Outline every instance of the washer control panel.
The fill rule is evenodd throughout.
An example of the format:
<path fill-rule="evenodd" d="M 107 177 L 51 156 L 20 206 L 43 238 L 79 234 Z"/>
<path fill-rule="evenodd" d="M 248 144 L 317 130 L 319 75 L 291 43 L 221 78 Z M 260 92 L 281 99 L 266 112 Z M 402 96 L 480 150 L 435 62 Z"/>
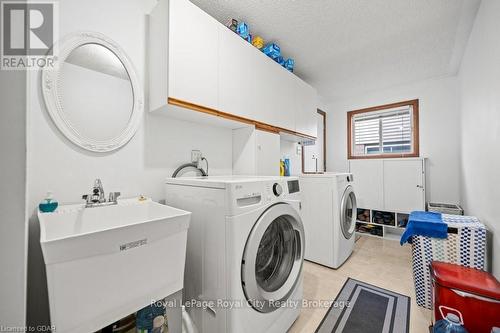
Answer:
<path fill-rule="evenodd" d="M 273 180 L 272 177 L 263 177 L 253 182 L 246 181 L 240 183 L 232 184 L 230 188 L 229 199 L 233 204 L 232 209 L 235 211 L 229 214 L 239 214 L 248 209 L 255 209 L 256 205 L 263 204 L 271 204 L 277 202 L 292 200 L 300 200 L 300 196 L 299 181 L 297 177 L 277 177 Z"/>

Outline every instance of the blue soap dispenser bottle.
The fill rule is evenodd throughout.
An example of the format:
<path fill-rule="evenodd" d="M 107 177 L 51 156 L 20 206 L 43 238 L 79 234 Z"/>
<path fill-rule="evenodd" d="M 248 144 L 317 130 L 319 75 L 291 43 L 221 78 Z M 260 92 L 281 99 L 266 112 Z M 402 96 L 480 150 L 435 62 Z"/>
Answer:
<path fill-rule="evenodd" d="M 44 200 L 39 204 L 39 210 L 44 213 L 54 212 L 58 206 L 58 202 L 57 201 L 53 199 L 53 195 L 51 191 L 48 191 L 46 195 Z"/>

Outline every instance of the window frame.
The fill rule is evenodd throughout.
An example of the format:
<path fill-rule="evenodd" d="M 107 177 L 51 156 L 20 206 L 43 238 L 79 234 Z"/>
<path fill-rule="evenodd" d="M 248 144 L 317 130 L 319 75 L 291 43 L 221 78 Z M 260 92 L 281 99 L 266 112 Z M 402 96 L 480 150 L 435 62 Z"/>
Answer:
<path fill-rule="evenodd" d="M 348 159 L 365 159 L 388 158 L 404 158 L 419 157 L 419 99 L 405 101 L 382 105 L 378 106 L 355 110 L 347 112 L 347 149 Z M 412 106 L 412 135 L 413 151 L 410 153 L 393 153 L 389 154 L 385 153 L 365 155 L 355 155 L 353 152 L 352 140 L 353 140 L 352 136 L 353 132 L 352 125 L 353 116 L 362 113 L 376 112 L 403 106 Z"/>

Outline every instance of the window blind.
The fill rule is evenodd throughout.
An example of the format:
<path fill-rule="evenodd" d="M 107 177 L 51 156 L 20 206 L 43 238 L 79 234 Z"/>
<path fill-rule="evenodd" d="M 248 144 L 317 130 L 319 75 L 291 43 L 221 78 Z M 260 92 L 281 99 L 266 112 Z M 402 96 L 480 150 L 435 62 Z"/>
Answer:
<path fill-rule="evenodd" d="M 355 144 L 358 145 L 374 143 L 378 143 L 380 140 L 380 119 L 365 119 L 361 118 L 359 119 L 354 119 L 354 124 Z"/>
<path fill-rule="evenodd" d="M 407 141 L 411 141 L 411 125 L 410 112 L 408 109 L 406 112 L 395 115 L 389 115 L 381 118 L 382 132 L 382 142 L 385 143 Z"/>
<path fill-rule="evenodd" d="M 353 116 L 353 131 L 354 133 L 353 140 L 354 145 L 360 147 L 381 147 L 390 146 L 396 144 L 410 144 L 412 139 L 412 106 L 406 106 L 403 108 L 398 108 L 390 110 L 384 110 L 380 112 L 370 112 L 358 114 Z"/>

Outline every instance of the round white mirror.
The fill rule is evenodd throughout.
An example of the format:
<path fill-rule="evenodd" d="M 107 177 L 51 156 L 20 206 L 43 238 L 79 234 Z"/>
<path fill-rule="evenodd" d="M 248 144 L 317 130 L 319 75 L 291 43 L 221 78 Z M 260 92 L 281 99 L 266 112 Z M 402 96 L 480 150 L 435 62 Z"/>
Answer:
<path fill-rule="evenodd" d="M 60 57 L 56 68 L 50 69 L 44 69 L 42 76 L 42 89 L 49 114 L 60 131 L 72 142 L 85 149 L 96 152 L 105 152 L 114 150 L 126 144 L 135 134 L 142 118 L 143 108 L 143 95 L 133 67 L 130 61 L 118 45 L 99 33 L 83 32 L 67 36 L 59 46 Z"/>

